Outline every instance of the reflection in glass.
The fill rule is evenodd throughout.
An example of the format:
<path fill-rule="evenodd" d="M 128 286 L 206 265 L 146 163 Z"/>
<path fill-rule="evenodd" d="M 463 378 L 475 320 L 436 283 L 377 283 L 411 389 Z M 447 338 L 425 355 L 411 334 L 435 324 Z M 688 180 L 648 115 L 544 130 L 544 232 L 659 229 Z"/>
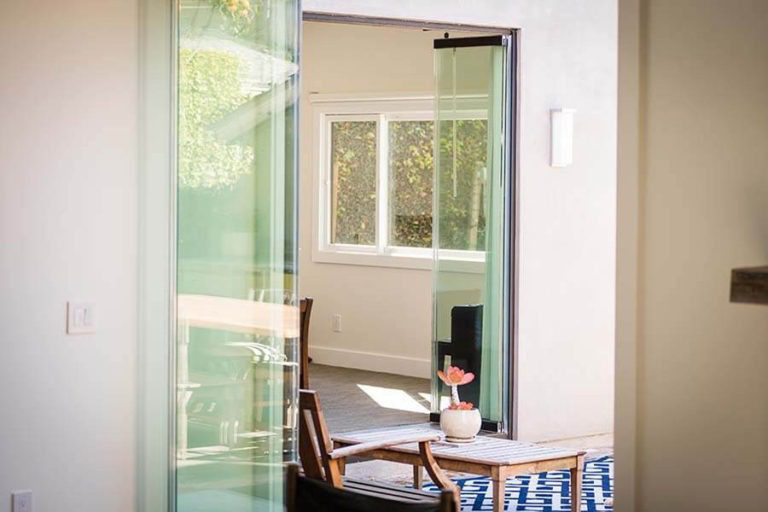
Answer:
<path fill-rule="evenodd" d="M 295 459 L 295 419 L 292 414 L 295 398 L 298 322 L 295 267 L 295 88 L 297 73 L 297 12 L 294 0 L 181 0 L 178 7 L 178 134 L 177 355 L 177 448 L 176 509 L 180 512 L 282 510 L 282 461 Z"/>

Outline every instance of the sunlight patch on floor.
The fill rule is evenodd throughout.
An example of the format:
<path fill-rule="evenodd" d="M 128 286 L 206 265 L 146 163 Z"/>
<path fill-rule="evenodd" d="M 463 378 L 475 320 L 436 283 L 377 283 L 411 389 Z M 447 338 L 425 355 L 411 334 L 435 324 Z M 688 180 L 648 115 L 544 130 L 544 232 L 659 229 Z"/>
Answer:
<path fill-rule="evenodd" d="M 429 410 L 406 392 L 400 389 L 389 388 L 360 384 L 356 386 L 367 395 L 382 408 L 392 409 L 410 412 L 428 414 Z"/>
<path fill-rule="evenodd" d="M 446 396 L 440 396 L 440 405 L 439 410 L 442 410 L 446 408 L 450 405 L 450 397 Z M 425 393 L 418 393 L 428 404 L 432 405 L 432 399 L 431 394 Z"/>

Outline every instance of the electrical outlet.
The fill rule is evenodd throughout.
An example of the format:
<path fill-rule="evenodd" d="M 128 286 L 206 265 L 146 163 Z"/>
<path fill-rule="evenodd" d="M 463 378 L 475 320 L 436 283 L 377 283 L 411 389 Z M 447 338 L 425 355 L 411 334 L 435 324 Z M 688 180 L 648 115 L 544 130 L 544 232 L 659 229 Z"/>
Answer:
<path fill-rule="evenodd" d="M 32 491 L 17 491 L 12 493 L 12 512 L 32 512 Z"/>
<path fill-rule="evenodd" d="M 332 317 L 332 330 L 335 332 L 342 332 L 341 319 L 341 315 L 339 314 L 334 314 Z"/>

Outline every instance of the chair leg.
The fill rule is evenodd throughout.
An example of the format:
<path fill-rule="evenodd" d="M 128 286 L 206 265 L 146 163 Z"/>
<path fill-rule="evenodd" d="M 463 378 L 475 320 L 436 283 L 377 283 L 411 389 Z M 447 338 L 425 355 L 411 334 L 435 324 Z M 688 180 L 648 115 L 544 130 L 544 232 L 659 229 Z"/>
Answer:
<path fill-rule="evenodd" d="M 456 504 L 460 503 L 460 488 L 452 482 L 443 471 L 436 462 L 431 451 L 431 447 L 430 442 L 426 441 L 419 442 L 419 450 L 422 463 L 433 482 L 441 489 L 451 491 Z"/>
<path fill-rule="evenodd" d="M 334 487 L 341 489 L 343 486 L 342 472 L 340 466 L 340 461 L 335 459 L 329 459 L 327 463 L 327 473 L 326 478 L 329 483 Z"/>
<path fill-rule="evenodd" d="M 413 487 L 416 489 L 421 489 L 423 485 L 423 473 L 421 465 L 413 465 Z"/>
<path fill-rule="evenodd" d="M 431 451 L 430 442 L 426 441 L 419 442 L 419 449 L 421 461 L 430 477 L 437 486 L 442 489 L 456 490 L 455 484 L 448 478 L 436 462 Z"/>

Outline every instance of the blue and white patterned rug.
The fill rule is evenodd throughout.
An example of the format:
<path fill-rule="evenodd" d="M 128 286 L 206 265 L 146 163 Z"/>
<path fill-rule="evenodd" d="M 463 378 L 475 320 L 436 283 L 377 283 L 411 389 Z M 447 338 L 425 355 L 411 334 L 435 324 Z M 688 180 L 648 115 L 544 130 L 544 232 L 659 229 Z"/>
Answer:
<path fill-rule="evenodd" d="M 505 512 L 570 512 L 570 473 L 564 470 L 511 478 L 507 481 L 505 493 Z M 610 455 L 595 459 L 587 460 L 584 474 L 580 512 L 596 512 L 613 511 L 612 507 L 605 504 L 606 500 L 613 498 L 613 459 Z M 479 477 L 454 480 L 461 487 L 461 497 L 462 511 L 492 511 L 492 499 L 490 480 L 485 477 Z M 437 491 L 435 484 L 425 485 L 425 490 Z"/>

